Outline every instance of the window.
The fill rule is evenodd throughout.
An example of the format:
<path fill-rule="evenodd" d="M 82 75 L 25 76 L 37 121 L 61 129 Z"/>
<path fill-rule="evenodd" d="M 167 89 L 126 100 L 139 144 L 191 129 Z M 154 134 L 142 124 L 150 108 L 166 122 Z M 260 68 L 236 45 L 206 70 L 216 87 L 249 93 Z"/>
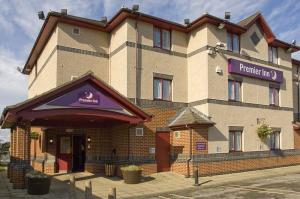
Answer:
<path fill-rule="evenodd" d="M 269 62 L 271 62 L 277 64 L 278 64 L 278 57 L 277 48 L 269 46 L 268 51 L 269 58 Z"/>
<path fill-rule="evenodd" d="M 270 135 L 269 146 L 272 151 L 273 150 L 280 149 L 280 131 L 275 131 Z"/>
<path fill-rule="evenodd" d="M 162 100 L 171 101 L 172 91 L 171 84 L 171 80 L 162 79 L 158 78 L 154 78 L 154 86 L 153 93 L 154 97 L 153 98 L 158 100 Z"/>
<path fill-rule="evenodd" d="M 63 154 L 70 154 L 71 152 L 71 137 L 67 136 L 69 137 L 61 137 L 60 140 L 60 153 Z"/>
<path fill-rule="evenodd" d="M 136 136 L 143 136 L 144 134 L 143 128 L 136 128 Z"/>
<path fill-rule="evenodd" d="M 153 43 L 154 47 L 162 48 L 163 49 L 170 50 L 171 46 L 171 35 L 169 30 L 162 29 L 155 27 L 154 28 L 153 39 Z"/>
<path fill-rule="evenodd" d="M 227 32 L 227 50 L 232 51 L 238 53 L 240 52 L 240 42 L 239 35 Z"/>
<path fill-rule="evenodd" d="M 260 40 L 256 32 L 253 32 L 250 38 L 251 38 L 252 41 L 255 46 L 259 43 Z"/>
<path fill-rule="evenodd" d="M 279 105 L 279 88 L 270 87 L 269 90 L 269 101 L 270 105 L 280 106 Z"/>
<path fill-rule="evenodd" d="M 229 131 L 229 151 L 242 151 L 242 131 Z"/>
<path fill-rule="evenodd" d="M 236 81 L 232 80 L 228 80 L 228 99 L 234 101 L 241 101 L 241 82 Z"/>

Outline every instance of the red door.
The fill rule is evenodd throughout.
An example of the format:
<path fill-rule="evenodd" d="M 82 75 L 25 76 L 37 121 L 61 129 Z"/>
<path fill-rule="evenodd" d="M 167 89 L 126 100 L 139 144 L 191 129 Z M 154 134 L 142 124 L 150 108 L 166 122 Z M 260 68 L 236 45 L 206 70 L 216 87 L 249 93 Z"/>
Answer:
<path fill-rule="evenodd" d="M 170 133 L 168 132 L 157 132 L 156 135 L 156 153 L 157 171 L 159 172 L 170 171 Z"/>
<path fill-rule="evenodd" d="M 64 135 L 62 136 L 58 136 L 58 147 L 57 151 L 58 151 L 57 155 L 58 163 L 58 167 L 60 172 L 63 171 L 69 171 L 71 170 L 72 156 L 72 137 L 69 135 Z"/>

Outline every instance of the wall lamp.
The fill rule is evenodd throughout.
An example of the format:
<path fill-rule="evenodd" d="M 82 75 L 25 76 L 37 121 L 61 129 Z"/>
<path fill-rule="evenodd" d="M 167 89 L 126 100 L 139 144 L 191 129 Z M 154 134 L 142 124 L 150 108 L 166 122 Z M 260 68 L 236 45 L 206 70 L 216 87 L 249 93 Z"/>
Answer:
<path fill-rule="evenodd" d="M 90 149 L 91 147 L 91 137 L 89 137 L 91 136 L 87 137 L 87 148 Z"/>
<path fill-rule="evenodd" d="M 224 28 L 225 27 L 225 23 L 221 23 L 218 25 L 218 29 L 220 29 L 220 30 Z"/>

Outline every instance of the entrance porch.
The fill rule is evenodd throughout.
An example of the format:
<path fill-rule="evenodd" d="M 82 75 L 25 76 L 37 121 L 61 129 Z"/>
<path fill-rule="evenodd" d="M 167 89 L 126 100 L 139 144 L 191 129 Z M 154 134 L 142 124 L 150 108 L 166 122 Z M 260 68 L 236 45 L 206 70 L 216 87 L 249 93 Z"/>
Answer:
<path fill-rule="evenodd" d="M 11 159 L 8 171 L 8 176 L 13 184 L 14 188 L 25 188 L 25 173 L 32 168 L 48 173 L 80 171 L 103 172 L 105 163 L 109 163 L 117 165 L 132 164 L 155 164 L 155 156 L 146 156 L 140 153 L 138 148 L 139 144 L 142 140 L 134 136 L 136 127 L 143 126 L 143 123 L 151 120 L 151 116 L 132 103 L 125 97 L 99 79 L 95 77 L 92 73 L 88 73 L 80 78 L 21 103 L 13 106 L 6 107 L 2 115 L 0 123 L 2 128 L 11 128 Z"/>

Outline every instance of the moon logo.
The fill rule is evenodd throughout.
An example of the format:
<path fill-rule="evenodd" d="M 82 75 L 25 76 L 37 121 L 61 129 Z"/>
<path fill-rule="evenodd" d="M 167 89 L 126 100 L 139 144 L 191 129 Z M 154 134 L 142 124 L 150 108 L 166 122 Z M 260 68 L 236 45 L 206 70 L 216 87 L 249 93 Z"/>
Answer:
<path fill-rule="evenodd" d="M 271 71 L 270 74 L 271 72 L 271 76 L 272 80 L 276 80 L 277 79 L 277 75 L 276 71 Z"/>
<path fill-rule="evenodd" d="M 86 99 L 92 99 L 93 97 L 93 93 L 91 92 L 87 92 Z"/>

